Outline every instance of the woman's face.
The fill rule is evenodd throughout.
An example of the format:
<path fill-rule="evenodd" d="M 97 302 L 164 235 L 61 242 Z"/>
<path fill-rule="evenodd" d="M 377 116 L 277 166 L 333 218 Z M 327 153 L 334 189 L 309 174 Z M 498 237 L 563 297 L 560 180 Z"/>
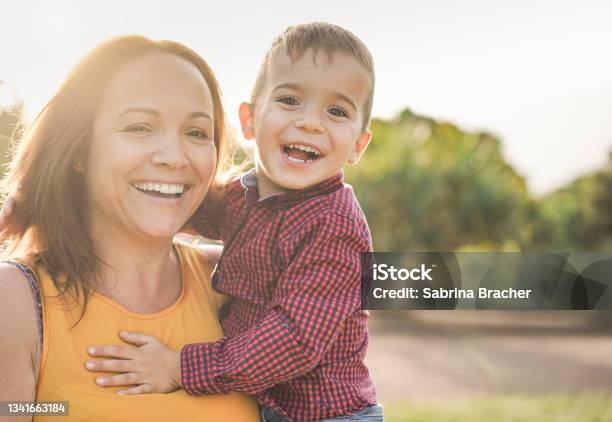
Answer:
<path fill-rule="evenodd" d="M 179 57 L 168 53 L 154 53 L 135 59 L 119 68 L 109 84 L 94 122 L 92 143 L 83 171 L 85 176 L 90 207 L 90 220 L 94 231 L 129 233 L 145 238 L 170 238 L 181 229 L 202 201 L 209 187 L 216 165 L 216 148 L 214 143 L 213 100 L 204 78 L 194 65 Z"/>

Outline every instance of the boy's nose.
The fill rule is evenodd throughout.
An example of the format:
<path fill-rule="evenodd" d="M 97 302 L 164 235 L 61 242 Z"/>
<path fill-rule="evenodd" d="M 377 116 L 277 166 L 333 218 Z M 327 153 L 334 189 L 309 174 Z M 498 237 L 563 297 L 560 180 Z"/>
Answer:
<path fill-rule="evenodd" d="M 312 112 L 310 113 L 305 113 L 297 118 L 294 124 L 296 128 L 304 130 L 309 132 L 316 133 L 322 133 L 324 130 L 321 123 L 320 117 L 316 113 Z"/>

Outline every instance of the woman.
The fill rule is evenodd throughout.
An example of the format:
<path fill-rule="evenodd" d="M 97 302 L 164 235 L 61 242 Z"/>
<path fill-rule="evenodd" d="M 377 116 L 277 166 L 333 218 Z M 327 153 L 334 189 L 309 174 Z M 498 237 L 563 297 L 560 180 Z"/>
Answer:
<path fill-rule="evenodd" d="M 224 116 L 217 82 L 207 64 L 194 52 L 176 42 L 154 42 L 142 37 L 122 37 L 102 44 L 81 61 L 34 122 L 13 163 L 4 192 L 15 196 L 18 206 L 5 222 L 4 237 L 9 239 L 10 258 L 22 262 L 0 264 L 0 330 L 3 340 L 0 347 L 0 400 L 68 400 L 70 414 L 74 420 L 258 420 L 257 405 L 244 395 L 189 397 L 182 389 L 166 395 L 122 396 L 94 384 L 95 375 L 84 370 L 87 345 L 121 342 L 117 335 L 119 328 L 151 333 L 176 349 L 187 343 L 215 340 L 223 335 L 215 316 L 222 299 L 209 287 L 210 267 L 198 251 L 183 244 L 173 244 L 173 236 L 184 227 L 207 193 L 221 157 L 224 137 Z"/>

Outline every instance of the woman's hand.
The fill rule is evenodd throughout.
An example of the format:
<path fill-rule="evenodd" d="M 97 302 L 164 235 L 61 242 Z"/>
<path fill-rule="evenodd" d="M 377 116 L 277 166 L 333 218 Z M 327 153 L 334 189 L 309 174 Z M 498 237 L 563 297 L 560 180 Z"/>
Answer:
<path fill-rule="evenodd" d="M 154 337 L 138 333 L 130 333 L 123 331 L 118 335 L 126 342 L 133 344 L 138 347 L 120 346 L 94 346 L 87 349 L 90 355 L 96 357 L 107 357 L 115 359 L 91 361 L 86 362 L 86 369 L 93 372 L 116 372 L 122 374 L 111 376 L 103 376 L 96 378 L 96 384 L 103 387 L 122 386 L 136 386 L 129 389 L 118 391 L 119 394 L 168 393 L 181 388 L 180 351 L 171 350 Z"/>

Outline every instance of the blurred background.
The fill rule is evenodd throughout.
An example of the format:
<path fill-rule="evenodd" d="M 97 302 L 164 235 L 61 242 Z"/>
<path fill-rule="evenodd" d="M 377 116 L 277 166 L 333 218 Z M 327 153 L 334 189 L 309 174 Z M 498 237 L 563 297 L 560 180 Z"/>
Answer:
<path fill-rule="evenodd" d="M 215 71 L 223 89 L 229 122 L 236 128 L 238 104 L 248 98 L 261 61 L 274 36 L 292 24 L 324 19 L 355 32 L 368 46 L 375 59 L 377 77 L 372 126 L 373 141 L 359 164 L 346 170 L 346 181 L 352 184 L 368 218 L 376 251 L 612 251 L 612 24 L 612 3 L 605 1 L 550 1 L 420 0 L 408 2 L 380 1 L 238 2 L 148 1 L 95 3 L 71 1 L 7 1 L 0 6 L 0 153 L 5 164 L 10 158 L 7 151 L 58 87 L 72 66 L 96 44 L 113 35 L 135 34 L 181 41 L 201 54 Z M 368 361 L 390 420 L 612 420 L 612 318 L 608 312 L 373 311 Z"/>

